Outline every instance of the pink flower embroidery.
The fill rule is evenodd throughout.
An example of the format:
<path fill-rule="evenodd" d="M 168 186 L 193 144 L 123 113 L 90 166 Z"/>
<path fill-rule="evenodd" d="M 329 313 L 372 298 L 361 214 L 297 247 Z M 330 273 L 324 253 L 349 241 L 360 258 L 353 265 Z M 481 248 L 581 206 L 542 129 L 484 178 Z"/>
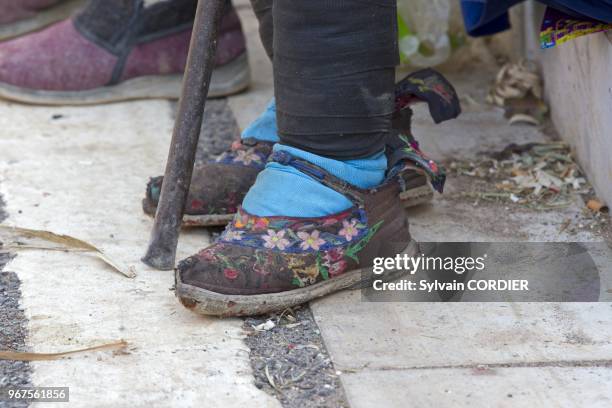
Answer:
<path fill-rule="evenodd" d="M 347 268 L 348 264 L 345 260 L 341 260 L 329 266 L 328 271 L 330 276 L 333 277 L 340 275 L 345 272 L 346 268 Z"/>
<path fill-rule="evenodd" d="M 204 207 L 204 203 L 200 200 L 196 199 L 193 199 L 191 203 L 191 207 L 193 210 L 197 210 L 202 208 Z"/>
<path fill-rule="evenodd" d="M 198 253 L 198 258 L 199 256 L 202 260 L 209 261 L 216 261 L 216 257 L 213 250 L 208 249 L 204 249 Z"/>
<path fill-rule="evenodd" d="M 354 219 L 349 222 L 345 220 L 343 222 L 343 228 L 339 231 L 339 235 L 345 238 L 347 242 L 348 241 L 351 241 L 354 237 L 358 235 L 359 232 L 357 228 L 356 229 L 357 220 Z"/>
<path fill-rule="evenodd" d="M 255 264 L 253 267 L 254 271 L 259 274 L 263 276 L 266 276 L 270 274 L 270 272 L 266 265 Z"/>
<path fill-rule="evenodd" d="M 330 266 L 334 263 L 339 261 L 343 259 L 344 255 L 344 251 L 341 247 L 336 247 L 326 252 L 323 258 L 324 258 L 324 264 L 329 267 Z"/>
<path fill-rule="evenodd" d="M 226 278 L 231 280 L 235 280 L 238 277 L 239 273 L 236 269 L 226 268 L 223 272 Z"/>
<path fill-rule="evenodd" d="M 239 150 L 241 151 L 238 151 L 235 159 L 233 160 L 236 162 L 240 162 L 246 164 L 244 165 L 248 165 L 254 162 L 258 162 L 259 160 L 259 156 L 253 152 L 251 151 Z"/>
<path fill-rule="evenodd" d="M 267 228 L 269 224 L 269 220 L 266 218 L 257 218 L 252 228 L 254 231 L 261 230 L 267 229 Z"/>
<path fill-rule="evenodd" d="M 310 248 L 314 250 L 319 250 L 321 245 L 325 245 L 326 241 L 319 237 L 320 233 L 317 229 L 310 234 L 306 232 L 298 232 L 297 234 L 300 239 L 302 239 L 300 246 L 303 250 L 307 250 Z"/>
<path fill-rule="evenodd" d="M 289 240 L 284 238 L 286 232 L 285 230 L 281 230 L 277 232 L 273 230 L 269 229 L 268 234 L 262 237 L 265 242 L 264 247 L 272 249 L 277 248 L 281 250 L 285 250 L 290 243 Z"/>
<path fill-rule="evenodd" d="M 439 169 L 438 168 L 437 164 L 432 160 L 428 160 L 430 161 L 428 163 L 430 168 L 433 172 L 437 173 Z"/>

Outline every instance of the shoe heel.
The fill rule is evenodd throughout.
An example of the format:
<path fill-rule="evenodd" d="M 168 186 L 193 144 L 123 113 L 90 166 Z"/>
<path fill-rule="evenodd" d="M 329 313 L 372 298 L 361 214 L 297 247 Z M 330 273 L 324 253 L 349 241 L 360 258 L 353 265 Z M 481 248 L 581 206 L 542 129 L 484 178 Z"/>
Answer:
<path fill-rule="evenodd" d="M 425 175 L 415 171 L 414 172 L 410 172 L 400 175 L 404 187 L 404 191 L 400 192 L 399 197 L 403 207 L 405 208 L 409 208 L 428 203 L 434 199 L 434 192 Z"/>

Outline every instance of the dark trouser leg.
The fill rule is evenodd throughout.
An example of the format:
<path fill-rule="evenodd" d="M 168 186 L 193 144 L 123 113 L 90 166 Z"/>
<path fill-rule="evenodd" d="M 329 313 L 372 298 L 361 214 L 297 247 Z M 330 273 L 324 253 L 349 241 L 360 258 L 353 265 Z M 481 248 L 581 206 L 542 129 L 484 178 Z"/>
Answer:
<path fill-rule="evenodd" d="M 271 60 L 273 57 L 273 17 L 272 13 L 273 5 L 273 0 L 250 0 L 254 11 L 259 22 L 259 29 L 260 37 L 266 52 Z"/>
<path fill-rule="evenodd" d="M 316 154 L 337 159 L 346 159 L 366 157 L 382 150 L 385 138 L 391 127 L 391 116 L 394 105 L 394 68 L 398 62 L 396 27 L 396 0 L 282 0 L 273 3 L 275 89 L 277 106 L 277 119 L 282 143 Z"/>

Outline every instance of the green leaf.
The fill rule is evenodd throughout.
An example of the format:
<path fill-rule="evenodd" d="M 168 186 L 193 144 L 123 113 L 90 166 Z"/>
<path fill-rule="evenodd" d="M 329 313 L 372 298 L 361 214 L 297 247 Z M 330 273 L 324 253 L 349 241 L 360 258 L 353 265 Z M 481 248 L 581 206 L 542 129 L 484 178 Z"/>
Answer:
<path fill-rule="evenodd" d="M 359 263 L 357 255 L 368 243 L 374 235 L 375 235 L 382 225 L 384 221 L 380 221 L 375 225 L 371 228 L 367 235 L 354 245 L 348 247 L 345 253 L 345 255 Z"/>
<path fill-rule="evenodd" d="M 359 263 L 359 260 L 357 256 L 351 251 L 351 247 L 348 248 L 346 254 L 344 255 L 352 259 L 356 262 Z M 352 252 L 349 252 L 350 251 Z"/>
<path fill-rule="evenodd" d="M 402 134 L 400 134 L 399 137 L 406 145 L 410 145 L 410 143 L 406 135 Z"/>
<path fill-rule="evenodd" d="M 316 261 L 319 272 L 325 281 L 329 279 L 329 273 L 327 268 L 322 264 L 321 255 L 319 252 L 317 255 L 317 259 Z"/>

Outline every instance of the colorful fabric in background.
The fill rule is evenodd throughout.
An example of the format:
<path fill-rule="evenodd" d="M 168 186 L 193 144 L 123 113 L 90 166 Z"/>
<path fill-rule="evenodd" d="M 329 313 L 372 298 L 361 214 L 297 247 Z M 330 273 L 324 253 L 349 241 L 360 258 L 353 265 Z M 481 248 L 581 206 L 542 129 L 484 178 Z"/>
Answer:
<path fill-rule="evenodd" d="M 524 0 L 461 0 L 461 4 L 466 30 L 471 36 L 481 36 L 494 34 L 510 28 L 510 20 L 507 12 L 513 6 Z M 564 13 L 576 19 L 588 20 L 593 19 L 606 23 L 612 24 L 612 0 L 541 0 L 540 2 Z"/>
<path fill-rule="evenodd" d="M 592 19 L 577 19 L 567 14 L 549 7 L 547 7 L 543 21 L 540 34 L 540 42 L 543 49 L 555 47 L 555 45 L 562 44 L 573 39 L 586 35 L 598 32 L 606 31 L 612 29 L 612 24 L 608 24 Z"/>

